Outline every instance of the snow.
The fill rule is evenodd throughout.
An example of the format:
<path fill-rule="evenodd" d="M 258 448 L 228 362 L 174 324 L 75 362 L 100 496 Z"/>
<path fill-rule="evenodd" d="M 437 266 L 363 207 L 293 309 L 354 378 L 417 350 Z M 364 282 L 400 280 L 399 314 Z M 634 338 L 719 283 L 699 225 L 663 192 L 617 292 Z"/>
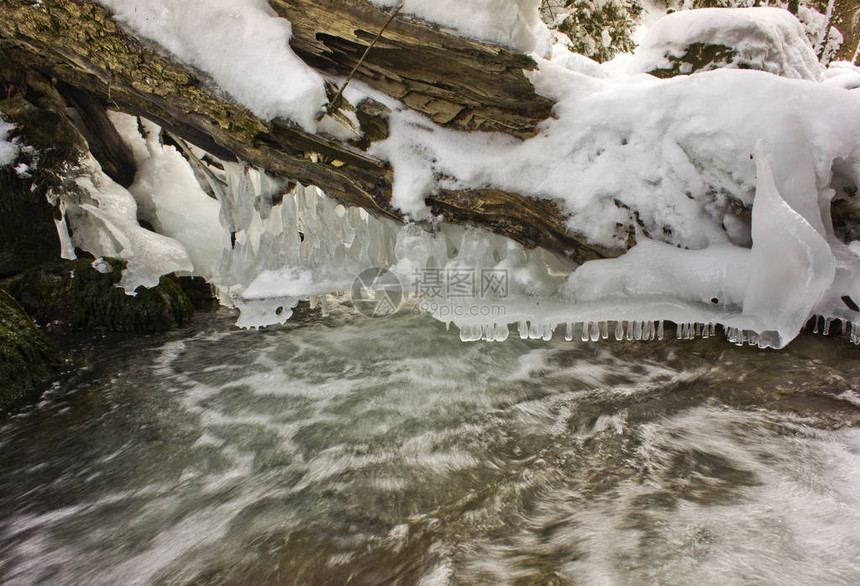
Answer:
<path fill-rule="evenodd" d="M 680 57 L 686 53 L 688 47 L 695 43 L 727 46 L 738 53 L 729 67 L 752 68 L 791 78 L 819 80 L 823 69 L 807 39 L 802 24 L 789 12 L 780 8 L 759 7 L 755 8 L 713 8 L 679 11 L 661 18 L 650 27 L 628 68 L 630 74 L 643 73 L 656 69 L 670 67 L 669 56 Z"/>
<path fill-rule="evenodd" d="M 0 117 L 0 167 L 11 165 L 17 158 L 19 150 L 18 146 L 13 142 L 8 140 L 8 136 L 12 129 L 14 129 L 14 125 L 6 122 Z"/>
<path fill-rule="evenodd" d="M 221 88 L 262 119 L 281 117 L 289 119 L 312 131 L 316 128 L 315 116 L 327 101 L 321 76 L 305 65 L 290 49 L 291 26 L 287 20 L 278 18 L 264 0 L 184 0 L 180 2 L 169 0 L 96 0 L 114 12 L 116 19 L 143 37 L 158 44 L 185 63 L 208 73 Z"/>
<path fill-rule="evenodd" d="M 400 109 L 390 118 L 391 138 L 373 146 L 370 153 L 393 162 L 396 183 L 406 177 L 408 188 L 395 184 L 395 206 L 415 216 L 423 209 L 423 198 L 435 188 L 466 189 L 492 185 L 508 191 L 556 199 L 571 213 L 569 228 L 596 244 L 615 249 L 625 248 L 627 233 L 615 225 L 631 226 L 634 211 L 647 234 L 685 248 L 700 249 L 716 243 L 749 244 L 749 227 L 737 223 L 730 210 L 736 205 L 751 205 L 755 190 L 755 165 L 750 158 L 757 140 L 763 139 L 774 158 L 775 174 L 782 194 L 819 229 L 817 200 L 806 193 L 828 183 L 835 159 L 855 160 L 860 154 L 858 97 L 839 89 L 753 71 L 724 70 L 664 81 L 646 75 L 616 80 L 585 77 L 543 61 L 534 79 L 538 91 L 557 100 L 556 117 L 543 124 L 539 135 L 527 141 L 491 134 L 467 134 L 428 126 L 418 114 Z"/>
<path fill-rule="evenodd" d="M 824 84 L 848 90 L 860 88 L 860 68 L 848 62 L 842 61 L 831 62 L 828 68 L 824 73 Z"/>
<path fill-rule="evenodd" d="M 380 8 L 392 10 L 402 4 L 402 13 L 416 16 L 422 19 L 457 31 L 466 36 L 518 50 L 527 53 L 534 49 L 536 41 L 535 28 L 540 22 L 539 8 L 541 0 L 369 0 Z"/>

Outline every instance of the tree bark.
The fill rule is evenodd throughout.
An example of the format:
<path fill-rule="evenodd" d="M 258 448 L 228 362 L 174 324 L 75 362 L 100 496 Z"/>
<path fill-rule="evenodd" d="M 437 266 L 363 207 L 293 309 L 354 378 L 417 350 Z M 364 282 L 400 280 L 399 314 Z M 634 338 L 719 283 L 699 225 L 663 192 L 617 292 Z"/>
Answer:
<path fill-rule="evenodd" d="M 364 0 L 268 0 L 274 10 L 292 23 L 291 47 L 306 62 L 317 69 L 348 75 L 358 63 L 368 46 L 380 31 L 385 30 L 354 74 L 356 78 L 425 114 L 438 124 L 468 131 L 480 130 L 505 132 L 522 138 L 534 136 L 537 123 L 551 115 L 552 102 L 535 94 L 534 88 L 523 72 L 536 68 L 535 62 L 528 56 L 442 32 L 435 27 L 399 16 L 386 26 L 390 15 Z"/>

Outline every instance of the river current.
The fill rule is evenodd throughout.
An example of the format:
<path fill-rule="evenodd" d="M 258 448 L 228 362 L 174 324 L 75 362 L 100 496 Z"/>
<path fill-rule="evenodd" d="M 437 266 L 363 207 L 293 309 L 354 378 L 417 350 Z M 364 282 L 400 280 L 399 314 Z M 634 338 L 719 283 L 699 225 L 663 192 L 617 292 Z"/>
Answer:
<path fill-rule="evenodd" d="M 734 347 L 722 339 L 652 342 L 522 341 L 514 334 L 504 343 L 465 343 L 438 321 L 406 314 L 373 320 L 337 307 L 329 317 L 311 316 L 258 332 L 237 329 L 229 311 L 198 315 L 190 328 L 159 336 L 104 340 L 75 351 L 86 365 L 56 383 L 42 399 L 0 423 L 0 583 L 160 583 L 445 584 L 449 583 L 664 584 L 860 584 L 860 367 L 856 348 L 844 340 L 805 335 L 779 352 Z"/>

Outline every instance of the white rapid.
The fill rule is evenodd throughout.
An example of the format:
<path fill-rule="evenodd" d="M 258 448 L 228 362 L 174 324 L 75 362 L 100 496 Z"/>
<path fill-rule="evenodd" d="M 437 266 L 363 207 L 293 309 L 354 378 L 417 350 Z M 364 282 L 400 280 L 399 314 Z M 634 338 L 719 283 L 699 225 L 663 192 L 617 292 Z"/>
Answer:
<path fill-rule="evenodd" d="M 234 328 L 235 312 L 198 315 L 192 328 L 159 336 L 71 342 L 82 368 L 57 383 L 41 402 L 0 423 L 0 581 L 5 584 L 132 583 L 560 583 L 595 584 L 856 583 L 860 578 L 860 385 L 855 348 L 846 342 L 807 336 L 780 353 L 755 352 L 712 339 L 650 343 L 519 340 L 463 344 L 435 319 L 400 314 L 379 320 L 333 304 L 328 317 L 307 310 L 286 324 L 257 331 Z"/>

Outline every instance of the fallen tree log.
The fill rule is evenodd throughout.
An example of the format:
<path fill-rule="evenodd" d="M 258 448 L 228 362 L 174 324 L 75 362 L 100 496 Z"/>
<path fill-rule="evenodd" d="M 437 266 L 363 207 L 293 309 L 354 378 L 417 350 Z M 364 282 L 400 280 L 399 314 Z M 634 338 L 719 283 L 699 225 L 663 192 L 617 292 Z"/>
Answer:
<path fill-rule="evenodd" d="M 345 142 L 307 132 L 283 120 L 262 121 L 224 95 L 199 72 L 172 59 L 119 26 L 104 7 L 87 0 L 0 0 L 0 33 L 5 61 L 20 72 L 35 71 L 70 91 L 72 105 L 85 102 L 93 119 L 92 103 L 148 118 L 175 134 L 223 159 L 244 161 L 304 184 L 317 186 L 344 203 L 360 206 L 379 216 L 402 219 L 391 203 L 393 172 L 388 163 L 369 156 L 359 148 L 387 132 L 383 107 L 370 101 L 358 105 L 358 118 L 362 123 L 363 141 Z M 505 130 L 522 138 L 534 133 L 536 124 L 550 113 L 551 102 L 537 95 L 522 71 L 535 65 L 528 57 L 459 37 L 422 23 L 396 19 L 355 75 L 439 122 L 456 128 Z M 612 254 L 567 231 L 563 211 L 551 201 L 490 189 L 439 193 L 428 198 L 427 204 L 449 222 L 475 225 L 512 238 L 529 247 L 542 246 L 576 263 Z M 351 69 L 385 13 L 360 0 L 315 3 L 304 0 L 272 0 L 274 8 L 294 19 L 295 49 L 312 64 L 340 73 Z M 443 102 L 456 105 L 457 115 L 447 115 Z M 392 79 L 400 79 L 404 88 L 392 83 Z"/>
<path fill-rule="evenodd" d="M 399 100 L 411 108 L 425 114 L 438 124 L 466 131 L 480 130 L 506 132 L 522 138 L 534 135 L 537 123 L 551 115 L 552 102 L 536 95 L 524 72 L 536 68 L 535 62 L 528 56 L 440 31 L 436 27 L 404 18 L 396 18 L 386 27 L 389 14 L 363 0 L 268 0 L 275 11 L 292 23 L 291 47 L 303 60 L 318 69 L 346 75 L 352 71 L 378 32 L 385 30 L 355 72 L 354 77 Z"/>

